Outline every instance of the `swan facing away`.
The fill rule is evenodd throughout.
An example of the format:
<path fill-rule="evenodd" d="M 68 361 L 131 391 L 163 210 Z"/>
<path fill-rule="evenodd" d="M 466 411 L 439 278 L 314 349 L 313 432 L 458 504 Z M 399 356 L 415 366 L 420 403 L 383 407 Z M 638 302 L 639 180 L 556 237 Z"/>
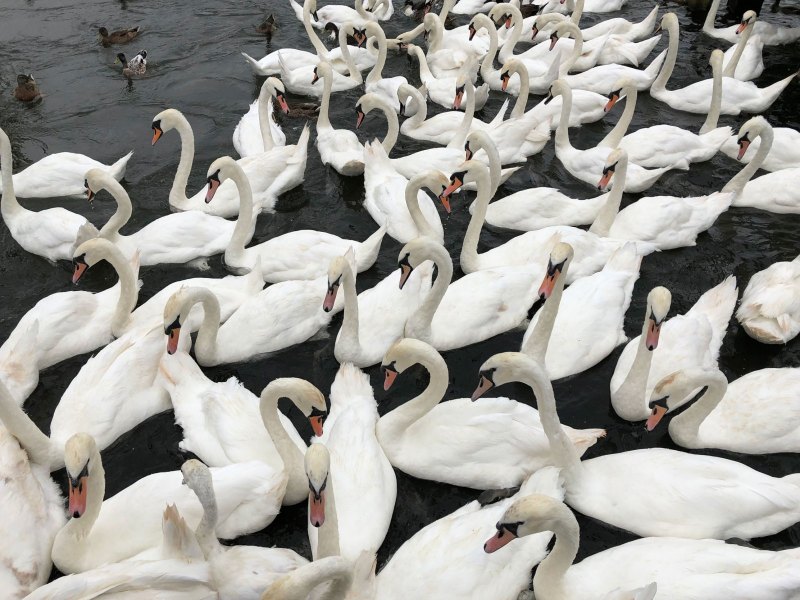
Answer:
<path fill-rule="evenodd" d="M 743 294 L 741 303 L 736 313 L 736 318 L 749 336 L 763 343 L 773 344 L 788 343 L 800 333 L 800 255 L 792 261 L 778 262 L 753 275 L 747 285 Z"/>

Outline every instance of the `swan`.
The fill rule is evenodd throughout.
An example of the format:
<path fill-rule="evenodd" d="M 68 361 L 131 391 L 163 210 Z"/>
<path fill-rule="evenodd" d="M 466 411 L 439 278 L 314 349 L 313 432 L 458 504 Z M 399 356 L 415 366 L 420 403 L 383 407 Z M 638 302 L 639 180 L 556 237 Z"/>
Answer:
<path fill-rule="evenodd" d="M 413 30 L 402 34 L 395 39 L 402 43 L 408 43 L 424 30 L 428 43 L 428 49 L 426 55 L 426 61 L 433 74 L 438 78 L 456 77 L 462 75 L 474 83 L 477 75 L 477 64 L 487 51 L 482 38 L 467 37 L 448 31 L 446 36 L 442 20 L 435 13 L 429 12 L 423 17 L 423 23 Z"/>
<path fill-rule="evenodd" d="M 770 151 L 774 137 L 773 129 L 763 117 L 756 116 L 744 123 L 739 131 L 738 137 L 739 153 L 737 158 L 742 156 L 747 150 L 751 140 L 760 138 L 761 142 L 758 150 L 746 166 L 742 169 L 741 173 L 747 172 L 749 176 L 744 181 L 744 185 L 736 188 L 737 193 L 733 199 L 732 207 L 751 207 L 781 214 L 800 214 L 800 166 L 776 171 L 751 179 L 752 176 L 761 165 Z M 732 181 L 726 188 L 731 186 Z"/>
<path fill-rule="evenodd" d="M 708 111 L 709 99 L 713 92 L 713 79 L 705 79 L 676 90 L 667 90 L 666 85 L 671 75 L 675 65 L 679 48 L 679 23 L 675 13 L 668 13 L 662 18 L 661 26 L 669 34 L 669 46 L 666 59 L 657 77 L 650 88 L 650 95 L 677 110 L 702 114 Z M 770 107 L 797 74 L 793 73 L 787 77 L 767 87 L 759 88 L 754 83 L 729 77 L 722 77 L 722 89 L 721 114 L 728 115 L 737 115 L 743 112 L 758 114 Z"/>
<path fill-rule="evenodd" d="M 544 494 L 533 494 L 516 500 L 497 522 L 497 535 L 491 537 L 484 546 L 486 552 L 499 552 L 502 557 L 510 557 L 518 539 L 551 531 L 555 536 L 555 544 L 549 555 L 538 565 L 533 580 L 537 600 L 585 600 L 601 598 L 647 598 L 682 599 L 694 597 L 710 600 L 743 600 L 755 597 L 767 597 L 777 600 L 790 600 L 800 594 L 800 579 L 795 568 L 800 552 L 794 549 L 773 552 L 707 539 L 685 539 L 677 537 L 649 537 L 632 541 L 594 554 L 573 565 L 579 546 L 579 525 L 573 513 L 558 499 Z M 620 588 L 631 591 L 625 596 L 618 595 Z M 508 543 L 510 550 L 502 550 Z"/>
<path fill-rule="evenodd" d="M 386 536 L 394 509 L 397 489 L 396 476 L 376 437 L 375 430 L 379 416 L 368 376 L 352 364 L 342 363 L 331 386 L 330 398 L 331 406 L 325 430 L 321 436 L 316 437 L 306 454 L 305 460 L 309 491 L 309 513 L 308 534 L 314 560 L 338 554 L 354 564 L 364 553 L 375 554 Z"/>
<path fill-rule="evenodd" d="M 562 104 L 560 120 L 556 130 L 555 145 L 556 155 L 568 171 L 575 177 L 594 186 L 596 185 L 596 174 L 603 169 L 613 149 L 603 146 L 598 146 L 585 150 L 580 150 L 572 146 L 569 136 L 569 115 L 571 111 L 572 99 L 572 89 L 564 79 L 555 81 L 550 88 L 549 97 L 562 96 Z M 633 164 L 628 165 L 628 176 L 624 182 L 624 191 L 634 193 L 642 192 L 652 186 L 660 176 L 673 168 L 688 170 L 688 160 L 680 159 L 673 166 L 654 169 L 647 169 L 641 166 Z"/>
<path fill-rule="evenodd" d="M 741 34 L 741 39 L 724 53 L 724 76 L 731 77 L 744 81 L 756 79 L 763 73 L 764 67 L 762 52 L 764 44 L 759 35 L 751 38 L 757 15 L 754 11 L 750 10 L 743 15 L 741 24 L 737 28 L 737 34 Z"/>
<path fill-rule="evenodd" d="M 399 271 L 393 271 L 376 285 L 357 296 L 355 284 L 356 272 L 352 250 L 348 250 L 343 257 L 332 259 L 328 273 L 328 291 L 325 296 L 323 308 L 329 310 L 333 308 L 340 287 L 343 287 L 344 301 L 344 318 L 334 344 L 334 356 L 340 363 L 349 362 L 360 368 L 365 368 L 380 362 L 387 350 L 402 334 L 407 319 L 419 306 L 430 289 L 430 277 L 432 270 L 420 269 L 419 276 L 414 278 L 412 285 L 407 284 L 399 290 Z M 432 171 L 421 174 L 420 179 L 427 180 L 426 185 L 436 185 L 437 180 L 447 182 L 446 176 L 438 172 Z M 414 186 L 408 185 L 407 191 L 413 203 Z"/>
<path fill-rule="evenodd" d="M 562 242 L 554 247 L 550 254 L 546 272 L 539 289 L 538 296 L 546 301 L 544 307 L 532 318 L 523 338 L 521 351 L 544 364 L 551 381 L 588 370 L 605 358 L 619 345 L 627 341 L 624 331 L 624 317 L 630 304 L 634 283 L 638 279 L 641 259 L 633 245 L 626 245 L 614 252 L 600 272 L 577 280 L 564 292 L 566 277 L 573 255 L 572 246 Z"/>
<path fill-rule="evenodd" d="M 341 175 L 346 176 L 356 176 L 364 173 L 364 147 L 359 141 L 354 131 L 347 129 L 333 129 L 329 119 L 329 110 L 332 81 L 332 67 L 327 63 L 321 62 L 317 65 L 315 73 L 323 80 L 323 94 L 316 126 L 317 130 L 317 138 L 316 143 L 323 165 L 329 165 Z"/>
<path fill-rule="evenodd" d="M 800 167 L 800 131 L 787 127 L 773 127 L 773 140 L 770 150 L 760 168 L 772 172 L 785 169 Z M 721 152 L 730 157 L 747 163 L 754 157 L 761 143 L 760 136 L 750 141 L 744 154 L 740 159 L 739 155 L 740 147 L 738 141 L 738 133 L 733 133 L 720 148 Z"/>
<path fill-rule="evenodd" d="M 47 582 L 52 566 L 50 553 L 54 537 L 65 523 L 62 494 L 50 476 L 50 462 L 49 449 L 41 445 L 35 431 L 30 435 L 26 435 L 27 430 L 22 430 L 17 438 L 5 427 L 0 424 L 0 476 L 4 480 L 0 490 L 0 496 L 5 514 L 2 530 L 6 539 L 0 554 L 0 585 L 8 597 L 22 598 Z M 0 404 L 16 407 L 17 403 L 4 384 L 0 383 Z"/>
<path fill-rule="evenodd" d="M 432 260 L 437 266 L 438 274 L 430 292 L 421 306 L 407 321 L 403 336 L 421 340 L 442 351 L 458 348 L 484 340 L 518 326 L 526 318 L 528 310 L 534 300 L 536 268 L 508 267 L 478 271 L 465 276 L 451 284 L 453 268 L 451 258 L 443 246 L 428 237 L 420 237 L 404 245 L 398 256 L 398 266 L 401 271 L 400 286 L 404 285 L 409 276 L 426 260 Z"/>
<path fill-rule="evenodd" d="M 716 448 L 750 454 L 760 454 L 782 452 L 800 452 L 800 433 L 795 416 L 800 414 L 800 368 L 769 368 L 751 372 L 730 383 L 718 369 L 690 368 L 671 373 L 662 379 L 654 388 L 648 404 L 652 412 L 645 425 L 651 432 L 666 415 L 685 403 L 681 401 L 699 388 L 705 388 L 705 392 L 689 408 L 672 418 L 669 424 L 669 436 L 679 445 L 688 448 Z"/>
<path fill-rule="evenodd" d="M 323 91 L 316 83 L 319 79 L 315 64 L 308 65 L 292 68 L 287 65 L 281 59 L 281 77 L 286 89 L 297 94 L 318 97 L 322 97 Z M 354 61 L 348 47 L 347 40 L 348 31 L 353 31 L 353 24 L 348 22 L 345 26 L 340 27 L 338 35 L 341 54 L 349 70 L 348 75 L 344 75 L 332 69 L 332 77 L 331 88 L 334 93 L 352 89 L 363 83 L 363 76 Z"/>
<path fill-rule="evenodd" d="M 430 100 L 446 108 L 458 109 L 455 98 L 459 90 L 465 83 L 467 79 L 463 74 L 457 76 L 450 76 L 439 78 L 435 77 L 429 67 L 422 49 L 413 44 L 408 44 L 408 56 L 413 56 L 419 61 L 419 77 L 426 90 Z M 476 89 L 476 110 L 481 110 L 488 100 L 489 90 L 488 84 L 484 83 Z"/>
<path fill-rule="evenodd" d="M 487 161 L 493 194 L 497 191 L 498 186 L 504 182 L 521 167 L 500 168 L 502 163 L 525 162 L 528 156 L 540 152 L 550 137 L 550 131 L 547 122 L 538 123 L 530 128 L 524 126 L 531 124 L 525 119 L 519 120 L 511 119 L 488 131 L 473 131 L 466 138 L 464 147 L 468 161 L 478 156 L 480 162 Z M 478 190 L 476 182 L 468 182 L 462 187 Z"/>
<path fill-rule="evenodd" d="M 536 410 L 524 404 L 505 398 L 483 398 L 473 402 L 468 397 L 441 402 L 447 390 L 449 379 L 447 365 L 439 353 L 428 344 L 414 339 L 400 339 L 387 351 L 381 367 L 385 377 L 384 389 L 388 390 L 399 374 L 418 363 L 430 373 L 430 382 L 421 394 L 381 417 L 376 428 L 378 439 L 391 464 L 412 476 L 475 489 L 493 489 L 517 486 L 532 473 L 552 463 L 549 446 Z M 602 429 L 577 430 L 565 426 L 566 433 L 580 456 L 606 434 Z"/>
<path fill-rule="evenodd" d="M 105 474 L 99 450 L 91 435 L 78 432 L 67 441 L 64 450 L 69 490 L 69 514 L 71 518 L 56 535 L 52 551 L 53 562 L 61 572 L 67 574 L 85 571 L 106 564 L 130 558 L 159 545 L 162 537 L 160 517 L 166 503 L 174 503 L 188 524 L 194 528 L 202 516 L 202 507 L 191 490 L 181 484 L 181 472 L 174 471 L 151 474 L 139 480 L 107 500 L 103 500 L 105 493 Z M 218 500 L 220 522 L 216 531 L 226 539 L 260 530 L 277 515 L 279 503 L 265 493 L 273 484 L 274 475 L 267 466 L 257 461 L 251 461 L 212 470 Z"/>
<path fill-rule="evenodd" d="M 307 5 L 310 9 L 310 13 L 314 18 L 313 28 L 324 29 L 328 23 L 332 23 L 341 28 L 344 23 L 350 21 L 362 27 L 366 22 L 377 20 L 377 15 L 373 12 L 376 8 L 384 4 L 386 0 L 380 0 L 370 10 L 366 5 L 366 0 L 355 0 L 354 7 L 339 5 L 327 5 L 318 9 L 315 0 L 306 0 L 302 6 L 294 0 L 290 0 L 290 5 L 298 19 L 303 21 L 303 14 Z"/>
<path fill-rule="evenodd" d="M 486 31 L 489 37 L 490 43 L 488 51 L 481 61 L 480 68 L 480 72 L 482 80 L 487 83 L 492 90 L 498 91 L 502 89 L 508 93 L 516 96 L 520 95 L 520 79 L 516 78 L 509 81 L 503 82 L 499 72 L 494 67 L 494 62 L 498 52 L 498 37 L 494 22 L 487 15 L 478 13 L 472 18 L 469 24 L 469 34 L 471 39 L 481 31 Z M 527 68 L 525 72 L 527 76 Z"/>
<path fill-rule="evenodd" d="M 375 65 L 365 79 L 365 92 L 377 94 L 391 106 L 396 113 L 400 113 L 401 103 L 398 90 L 401 85 L 409 83 L 405 76 L 384 77 L 382 72 L 385 65 L 387 53 L 387 43 L 385 33 L 379 24 L 369 22 L 365 28 L 366 35 L 373 37 L 377 40 L 378 48 L 378 57 Z M 407 115 L 413 114 L 413 110 L 408 110 Z"/>
<path fill-rule="evenodd" d="M 273 120 L 273 97 L 277 101 L 280 108 L 286 115 L 290 111 L 285 98 L 285 88 L 280 80 L 274 77 L 268 77 L 261 87 L 258 98 L 251 104 L 247 113 L 242 116 L 233 133 L 233 144 L 238 154 L 243 158 L 272 150 L 275 146 L 286 146 L 286 137 L 280 126 Z"/>
<path fill-rule="evenodd" d="M 647 168 L 667 167 L 685 159 L 691 163 L 709 161 L 719 150 L 731 135 L 731 127 L 716 127 L 721 99 L 721 78 L 717 77 L 709 111 L 699 134 L 668 124 L 661 124 L 640 129 L 626 135 L 635 111 L 638 92 L 629 80 L 619 80 L 609 96 L 608 111 L 612 108 L 621 97 L 625 96 L 625 108 L 616 125 L 598 145 L 610 148 L 621 148 L 626 151 L 631 162 Z M 718 63 L 719 56 L 712 54 L 712 63 Z"/>
<path fill-rule="evenodd" d="M 553 392 L 546 373 L 536 360 L 520 353 L 501 353 L 487 360 L 481 367 L 482 379 L 478 395 L 504 383 L 521 380 L 534 387 L 543 426 L 555 454 L 560 457 L 568 504 L 583 514 L 642 536 L 728 539 L 736 537 L 746 540 L 776 533 L 800 520 L 800 474 L 792 474 L 781 478 L 771 477 L 735 461 L 712 456 L 698 455 L 662 448 L 651 448 L 613 453 L 581 462 L 560 427 Z M 624 562 L 626 572 L 631 572 L 629 562 Z"/>
<path fill-rule="evenodd" d="M 430 600 L 448 600 L 454 598 L 491 598 L 495 600 L 517 600 L 521 592 L 529 590 L 531 578 L 531 567 L 545 557 L 551 537 L 547 535 L 531 536 L 521 542 L 518 552 L 493 555 L 482 552 L 480 544 L 496 530 L 496 524 L 506 510 L 516 499 L 532 493 L 540 493 L 560 500 L 564 497 L 558 471 L 550 466 L 536 472 L 525 481 L 517 494 L 484 506 L 477 499 L 419 530 L 397 550 L 376 578 L 376 600 L 401 600 L 411 598 L 424 598 Z"/>
<path fill-rule="evenodd" d="M 800 275 L 800 255 L 792 261 L 783 261 L 775 263 L 753 275 L 745 288 L 736 317 L 741 326 L 749 336 L 763 343 L 774 344 L 788 343 L 800 333 Z"/>
<path fill-rule="evenodd" d="M 343 239 L 335 235 L 314 230 L 295 230 L 250 247 L 244 248 L 255 226 L 255 217 L 251 189 L 246 174 L 236 161 L 229 157 L 221 157 L 212 163 L 208 171 L 209 202 L 214 201 L 217 192 L 227 180 L 231 180 L 238 191 L 240 207 L 239 214 L 230 242 L 225 252 L 225 262 L 229 269 L 240 272 L 260 267 L 263 279 L 268 282 L 285 282 L 303 279 L 315 279 L 324 274 L 331 259 L 342 254 L 349 248 L 355 247 L 359 272 L 374 265 L 385 231 L 382 227 L 363 242 Z"/>
<path fill-rule="evenodd" d="M 755 22 L 753 33 L 759 36 L 765 45 L 780 45 L 792 43 L 800 39 L 800 27 L 793 28 L 777 26 L 767 22 L 760 20 Z M 741 24 L 717 29 L 714 25 L 721 0 L 712 0 L 702 28 L 703 32 L 712 37 L 734 43 L 740 42 Z"/>
<path fill-rule="evenodd" d="M 93 169 L 86 173 L 87 193 L 91 202 L 98 191 L 107 190 L 113 197 L 117 205 L 116 211 L 99 232 L 98 237 L 109 241 L 122 250 L 124 256 L 130 260 L 137 254 L 140 265 L 147 266 L 161 264 L 182 264 L 226 252 L 235 229 L 235 223 L 220 217 L 195 210 L 173 213 L 156 219 L 130 235 L 123 235 L 119 231 L 130 219 L 132 212 L 131 200 L 124 188 L 104 171 Z M 252 235 L 251 231 L 245 243 L 249 242 Z"/>
<path fill-rule="evenodd" d="M 619 17 L 602 20 L 590 27 L 581 29 L 582 38 L 587 41 L 608 34 L 612 34 L 626 40 L 633 41 L 640 40 L 652 34 L 656 23 L 659 7 L 655 5 L 648 15 L 639 22 L 635 23 Z M 585 5 L 585 0 L 575 0 L 570 19 L 575 25 L 579 25 Z"/>
<path fill-rule="evenodd" d="M 641 335 L 631 340 L 620 355 L 610 382 L 611 403 L 616 414 L 629 421 L 643 421 L 650 415 L 647 402 L 655 385 L 666 375 L 675 370 L 698 367 L 716 369 L 721 346 L 737 300 L 736 278 L 729 276 L 719 284 L 703 293 L 691 308 L 685 313 L 666 319 L 671 303 L 671 292 L 662 286 L 655 287 L 649 292 Z"/>
<path fill-rule="evenodd" d="M 0 174 L 2 178 L 2 198 L 0 198 L 0 213 L 14 240 L 26 251 L 43 257 L 52 262 L 59 260 L 71 260 L 74 247 L 84 240 L 98 236 L 97 229 L 84 217 L 60 207 L 54 207 L 39 211 L 31 211 L 20 205 L 16 198 L 12 174 L 12 157 L 10 141 L 5 132 L 0 128 L 0 164 L 6 167 Z"/>
<path fill-rule="evenodd" d="M 296 378 L 281 378 L 273 380 L 264 388 L 259 399 L 233 377 L 224 382 L 216 383 L 207 378 L 187 353 L 178 353 L 164 356 L 159 367 L 159 380 L 170 395 L 176 422 L 182 428 L 184 439 L 179 445 L 182 450 L 191 452 L 210 466 L 220 467 L 256 459 L 282 475 L 275 480 L 280 484 L 270 491 L 285 506 L 297 504 L 307 497 L 307 484 L 302 464 L 306 445 L 293 425 L 278 409 L 278 399 L 288 397 L 307 419 L 315 432 L 321 433 L 327 410 L 323 396 L 316 387 L 304 380 Z"/>
<path fill-rule="evenodd" d="M 364 145 L 365 168 L 364 177 L 365 197 L 364 206 L 372 217 L 392 238 L 403 243 L 424 235 L 440 242 L 443 240 L 443 229 L 437 209 L 430 197 L 421 189 L 424 184 L 420 181 L 413 184 L 396 170 L 381 143 L 375 140 Z M 413 185 L 417 196 L 407 194 L 407 188 Z M 438 195 L 442 190 L 434 188 L 433 193 Z M 400 198 L 406 199 L 405 204 Z"/>
<path fill-rule="evenodd" d="M 175 109 L 168 109 L 155 116 L 152 125 L 153 133 L 152 144 L 156 143 L 164 133 L 173 129 L 177 130 L 181 141 L 180 160 L 169 195 L 169 205 L 176 211 L 197 210 L 226 218 L 235 217 L 239 208 L 238 193 L 233 183 L 215 192 L 217 200 L 213 205 L 206 202 L 206 190 L 202 189 L 189 199 L 186 195 L 186 188 L 194 157 L 194 137 L 191 126 L 183 115 Z M 309 132 L 306 125 L 296 145 L 285 146 L 242 159 L 238 161 L 247 176 L 254 194 L 254 204 L 262 211 L 272 212 L 279 195 L 302 182 L 305 170 Z M 287 152 L 293 152 L 288 159 Z"/>
<path fill-rule="evenodd" d="M 615 186 L 590 229 L 595 234 L 621 240 L 639 241 L 653 243 L 660 251 L 696 245 L 697 236 L 711 227 L 719 216 L 727 210 L 755 169 L 752 163 L 741 170 L 721 191 L 698 197 L 652 196 L 642 198 L 619 211 L 622 195 L 621 186 Z M 620 177 L 619 183 L 623 183 L 628 167 L 626 150 L 616 149 L 610 153 L 602 170 L 602 176 L 598 184 L 598 189 L 604 189 L 612 177 Z"/>
<path fill-rule="evenodd" d="M 194 492 L 203 508 L 203 514 L 195 531 L 196 537 L 209 564 L 210 574 L 210 582 L 218 592 L 221 600 L 259 600 L 263 591 L 278 578 L 282 575 L 308 563 L 306 559 L 289 549 L 239 545 L 227 547 L 220 544 L 215 531 L 219 515 L 212 474 L 208 467 L 196 459 L 185 461 L 181 468 L 184 482 Z"/>

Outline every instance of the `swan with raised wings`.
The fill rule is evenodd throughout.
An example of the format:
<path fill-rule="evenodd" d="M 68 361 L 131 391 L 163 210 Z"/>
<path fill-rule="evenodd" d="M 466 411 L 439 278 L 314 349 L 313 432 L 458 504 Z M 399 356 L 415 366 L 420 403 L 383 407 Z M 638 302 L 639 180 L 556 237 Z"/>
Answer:
<path fill-rule="evenodd" d="M 736 318 L 749 336 L 763 343 L 774 344 L 788 343 L 800 333 L 800 255 L 792 261 L 784 261 L 775 263 L 753 275 L 745 288 Z"/>

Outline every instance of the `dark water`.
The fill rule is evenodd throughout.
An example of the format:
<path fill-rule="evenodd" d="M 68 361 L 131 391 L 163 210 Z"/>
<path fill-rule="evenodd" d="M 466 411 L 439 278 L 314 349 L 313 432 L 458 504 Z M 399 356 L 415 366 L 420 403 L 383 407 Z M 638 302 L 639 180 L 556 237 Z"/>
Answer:
<path fill-rule="evenodd" d="M 263 3 L 166 0 L 162 1 L 5 0 L 0 21 L 0 124 L 13 142 L 16 171 L 50 152 L 77 151 L 109 164 L 133 148 L 125 183 L 136 209 L 127 233 L 168 212 L 168 191 L 178 162 L 179 137 L 171 132 L 154 148 L 150 148 L 151 117 L 168 106 L 181 110 L 191 122 L 196 138 L 196 157 L 188 191 L 192 194 L 203 185 L 207 165 L 219 155 L 234 155 L 230 134 L 263 82 L 254 76 L 239 54 L 241 50 L 259 58 L 270 48 L 254 29 L 263 17 Z M 733 208 L 698 238 L 698 246 L 651 255 L 644 260 L 625 325 L 629 336 L 638 335 L 648 292 L 654 285 L 666 285 L 673 294 L 672 314 L 685 312 L 701 293 L 733 272 L 742 291 L 751 275 L 774 262 L 793 259 L 798 251 L 800 217 Z M 280 199 L 278 214 L 260 217 L 254 243 L 296 228 L 313 228 L 363 240 L 376 226 L 363 207 L 363 178 L 344 179 L 321 165 L 316 149 L 310 149 L 305 183 Z M 651 435 L 613 415 L 607 385 L 622 347 L 593 369 L 554 384 L 562 421 L 576 427 L 606 427 L 609 435 L 587 453 L 587 457 L 636 448 L 671 445 L 664 426 Z M 168 413 L 156 416 L 127 434 L 103 453 L 109 497 L 147 474 L 179 468 L 186 457 L 176 448 L 182 433 Z M 3 227 L 0 231 L 0 340 L 5 338 L 23 314 L 41 297 L 71 288 L 68 264 L 52 265 L 21 250 Z M 235 374 L 256 394 L 275 376 L 303 376 L 327 393 L 338 366 L 331 351 L 341 315 L 333 321 L 328 340 L 303 344 L 264 361 L 204 370 L 216 382 Z M 392 525 L 379 555 L 379 567 L 418 529 L 476 497 L 474 491 L 418 480 L 398 472 L 398 497 Z M 761 345 L 752 340 L 732 321 L 720 355 L 720 367 L 731 380 L 758 368 L 800 365 L 800 345 L 797 340 L 785 347 Z M 523 332 L 515 331 L 445 355 L 452 376 L 447 398 L 469 397 L 476 383 L 478 366 L 493 353 L 518 349 Z M 699 195 L 721 188 L 740 166 L 720 153 L 712 161 L 663 176 L 647 195 Z M 573 179 L 555 159 L 552 143 L 499 190 L 500 196 L 534 185 L 554 186 L 577 198 L 595 195 L 587 185 Z M 681 19 L 681 53 L 670 86 L 678 87 L 709 76 L 708 56 L 717 43 L 703 35 L 679 5 L 668 5 Z M 59 398 L 88 356 L 80 356 L 45 371 L 25 407 L 45 432 Z M 113 61 L 118 48 L 101 48 L 95 35 L 99 25 L 113 29 L 141 25 L 145 33 L 123 49 L 131 55 L 141 48 L 148 50 L 148 76 L 128 86 Z M 264 531 L 240 539 L 242 543 L 290 547 L 310 558 L 303 505 L 287 509 Z M 383 393 L 377 366 L 369 370 L 382 414 L 423 390 L 428 378 L 418 366 L 402 376 L 390 394 Z M 632 129 L 665 122 L 697 131 L 704 118 L 672 110 L 642 94 Z M 632 539 L 630 534 L 581 516 L 581 558 Z M 267 0 L 280 25 L 270 49 L 295 46 L 310 49 L 301 26 L 284 0 Z M 757 83 L 764 87 L 798 68 L 800 53 L 796 45 L 764 48 L 765 72 Z M 765 115 L 772 124 L 799 128 L 800 89 L 794 81 Z M 143 268 L 141 302 L 170 282 L 197 275 L 192 269 L 172 266 Z M 738 456 L 714 451 L 776 476 L 800 470 L 796 455 Z M 358 277 L 359 291 L 371 287 L 394 268 L 400 245 L 387 237 L 375 267 Z M 465 196 L 445 222 L 446 244 L 456 262 L 469 215 Z M 23 106 L 12 98 L 17 73 L 33 73 L 46 97 L 36 106 Z M 333 95 L 331 117 L 335 127 L 354 127 L 353 105 L 363 91 L 355 90 Z M 570 132 L 576 147 L 591 147 L 610 130 L 622 110 L 617 110 L 605 120 Z M 98 227 L 113 213 L 113 204 L 102 194 L 92 210 L 82 200 L 59 200 L 59 204 L 89 217 Z M 758 548 L 779 549 L 800 545 L 800 525 L 778 535 L 752 541 Z M 98 265 L 85 277 L 81 288 L 97 291 L 113 284 L 114 274 Z M 390 55 L 385 74 L 418 77 L 405 55 Z M 362 141 L 385 133 L 385 123 L 371 114 L 359 135 Z M 399 11 L 385 27 L 389 38 L 415 25 Z M 653 3 L 631 0 L 623 15 L 638 21 L 649 11 Z M 508 240 L 510 234 L 484 231 L 481 251 Z M 506 386 L 501 393 L 533 404 L 532 394 L 523 386 Z M 480 117 L 488 121 L 505 98 L 494 91 Z M 420 149 L 427 145 L 400 137 L 395 156 Z M 283 120 L 290 144 L 298 138 L 303 121 Z M 765 13 L 767 21 L 798 26 L 797 17 Z M 227 274 L 219 256 L 211 259 L 212 277 Z M 722 117 L 721 123 L 737 128 L 750 116 Z M 312 433 L 292 407 L 290 414 L 306 438 Z M 25 201 L 30 208 L 49 206 L 49 201 Z M 586 27 L 597 19 L 587 14 L 582 23 Z M 64 471 L 53 474 L 65 488 Z"/>

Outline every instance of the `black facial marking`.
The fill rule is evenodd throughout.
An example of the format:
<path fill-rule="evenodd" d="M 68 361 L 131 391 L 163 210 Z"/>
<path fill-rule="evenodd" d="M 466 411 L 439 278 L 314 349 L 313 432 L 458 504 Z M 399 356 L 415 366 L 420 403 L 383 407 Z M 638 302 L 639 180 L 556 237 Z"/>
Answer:
<path fill-rule="evenodd" d="M 180 320 L 179 322 L 179 317 L 175 317 L 177 318 L 169 325 L 165 327 L 165 333 L 166 335 L 170 335 L 173 330 L 178 329 L 181 327 Z"/>
<path fill-rule="evenodd" d="M 649 409 L 653 409 L 656 407 L 660 407 L 668 410 L 667 402 L 669 397 L 668 395 L 658 399 L 652 400 L 648 403 Z"/>

